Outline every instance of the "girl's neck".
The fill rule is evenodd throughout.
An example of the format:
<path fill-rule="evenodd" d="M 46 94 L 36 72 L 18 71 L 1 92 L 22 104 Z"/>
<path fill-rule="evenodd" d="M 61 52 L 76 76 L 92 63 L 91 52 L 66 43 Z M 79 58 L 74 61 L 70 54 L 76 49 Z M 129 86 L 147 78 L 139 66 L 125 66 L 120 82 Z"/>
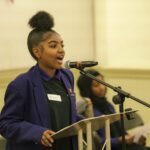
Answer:
<path fill-rule="evenodd" d="M 56 70 L 57 69 L 53 69 L 49 67 L 44 66 L 39 63 L 40 64 L 38 64 L 40 69 L 44 72 L 50 77 L 54 77 Z"/>

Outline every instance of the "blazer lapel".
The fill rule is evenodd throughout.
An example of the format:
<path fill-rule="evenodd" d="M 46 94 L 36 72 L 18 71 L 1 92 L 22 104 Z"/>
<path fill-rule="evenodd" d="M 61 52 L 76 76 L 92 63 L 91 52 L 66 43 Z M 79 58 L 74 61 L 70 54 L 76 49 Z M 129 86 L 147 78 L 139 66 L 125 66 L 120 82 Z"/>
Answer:
<path fill-rule="evenodd" d="M 35 67 L 32 73 L 32 81 L 34 85 L 34 89 L 35 101 L 37 108 L 40 119 L 43 126 L 50 128 L 50 114 L 48 106 L 47 98 L 43 87 L 42 85 L 42 81 L 41 81 L 39 72 L 37 68 L 38 67 Z"/>
<path fill-rule="evenodd" d="M 66 77 L 63 73 L 61 77 L 63 84 L 64 82 L 65 87 L 67 90 L 67 92 L 69 96 L 71 104 L 71 121 L 72 123 L 76 122 L 76 107 L 75 94 L 72 86 L 67 77 Z"/>

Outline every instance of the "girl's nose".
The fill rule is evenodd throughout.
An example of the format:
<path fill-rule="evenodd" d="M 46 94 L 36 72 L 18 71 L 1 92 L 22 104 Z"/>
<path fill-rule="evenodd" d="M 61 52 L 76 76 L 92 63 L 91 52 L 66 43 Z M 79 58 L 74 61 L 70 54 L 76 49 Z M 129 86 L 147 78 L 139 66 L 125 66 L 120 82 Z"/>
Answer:
<path fill-rule="evenodd" d="M 58 52 L 60 52 L 64 53 L 65 52 L 63 47 L 61 46 L 59 46 Z"/>

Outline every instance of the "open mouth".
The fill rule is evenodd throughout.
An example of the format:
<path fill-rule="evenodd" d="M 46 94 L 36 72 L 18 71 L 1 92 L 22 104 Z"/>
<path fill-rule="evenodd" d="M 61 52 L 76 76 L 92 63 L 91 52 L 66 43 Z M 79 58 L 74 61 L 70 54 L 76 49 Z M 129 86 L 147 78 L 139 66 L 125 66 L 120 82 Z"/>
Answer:
<path fill-rule="evenodd" d="M 63 61 L 64 56 L 58 56 L 57 59 L 59 63 L 62 63 Z"/>

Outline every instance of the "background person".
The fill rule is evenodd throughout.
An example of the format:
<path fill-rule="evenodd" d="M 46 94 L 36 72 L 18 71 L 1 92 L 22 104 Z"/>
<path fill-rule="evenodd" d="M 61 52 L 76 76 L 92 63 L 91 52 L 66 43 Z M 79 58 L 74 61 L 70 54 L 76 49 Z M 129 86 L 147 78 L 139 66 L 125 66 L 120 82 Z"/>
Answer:
<path fill-rule="evenodd" d="M 94 80 L 90 79 L 90 78 L 83 75 L 80 75 L 80 76 L 77 81 L 77 83 L 81 96 L 85 98 L 85 97 L 90 99 L 92 103 L 94 116 L 100 116 L 106 114 L 111 114 L 115 113 L 115 110 L 112 104 L 109 102 L 108 101 L 106 97 L 107 88 L 103 85 Z M 121 131 L 120 122 L 115 122 L 110 125 L 111 137 L 111 142 L 112 150 L 122 150 L 122 140 Z M 125 136 L 125 140 L 127 148 L 127 150 L 143 150 L 145 149 L 144 144 L 145 146 L 145 139 L 142 138 L 139 142 L 139 144 L 137 144 L 133 143 L 134 136 L 129 134 L 126 134 Z M 94 76 L 98 79 L 100 80 L 104 80 L 104 76 L 99 72 L 95 70 L 87 70 L 86 72 Z M 100 129 L 98 132 L 98 133 L 100 137 L 100 143 L 103 144 L 104 144 L 105 138 L 105 131 L 104 129 Z M 84 115 L 85 113 L 87 117 L 88 115 L 86 111 L 85 110 Z M 89 106 L 91 107 L 90 104 Z M 89 109 L 88 110 L 89 112 Z M 90 113 L 91 115 L 91 112 Z"/>

